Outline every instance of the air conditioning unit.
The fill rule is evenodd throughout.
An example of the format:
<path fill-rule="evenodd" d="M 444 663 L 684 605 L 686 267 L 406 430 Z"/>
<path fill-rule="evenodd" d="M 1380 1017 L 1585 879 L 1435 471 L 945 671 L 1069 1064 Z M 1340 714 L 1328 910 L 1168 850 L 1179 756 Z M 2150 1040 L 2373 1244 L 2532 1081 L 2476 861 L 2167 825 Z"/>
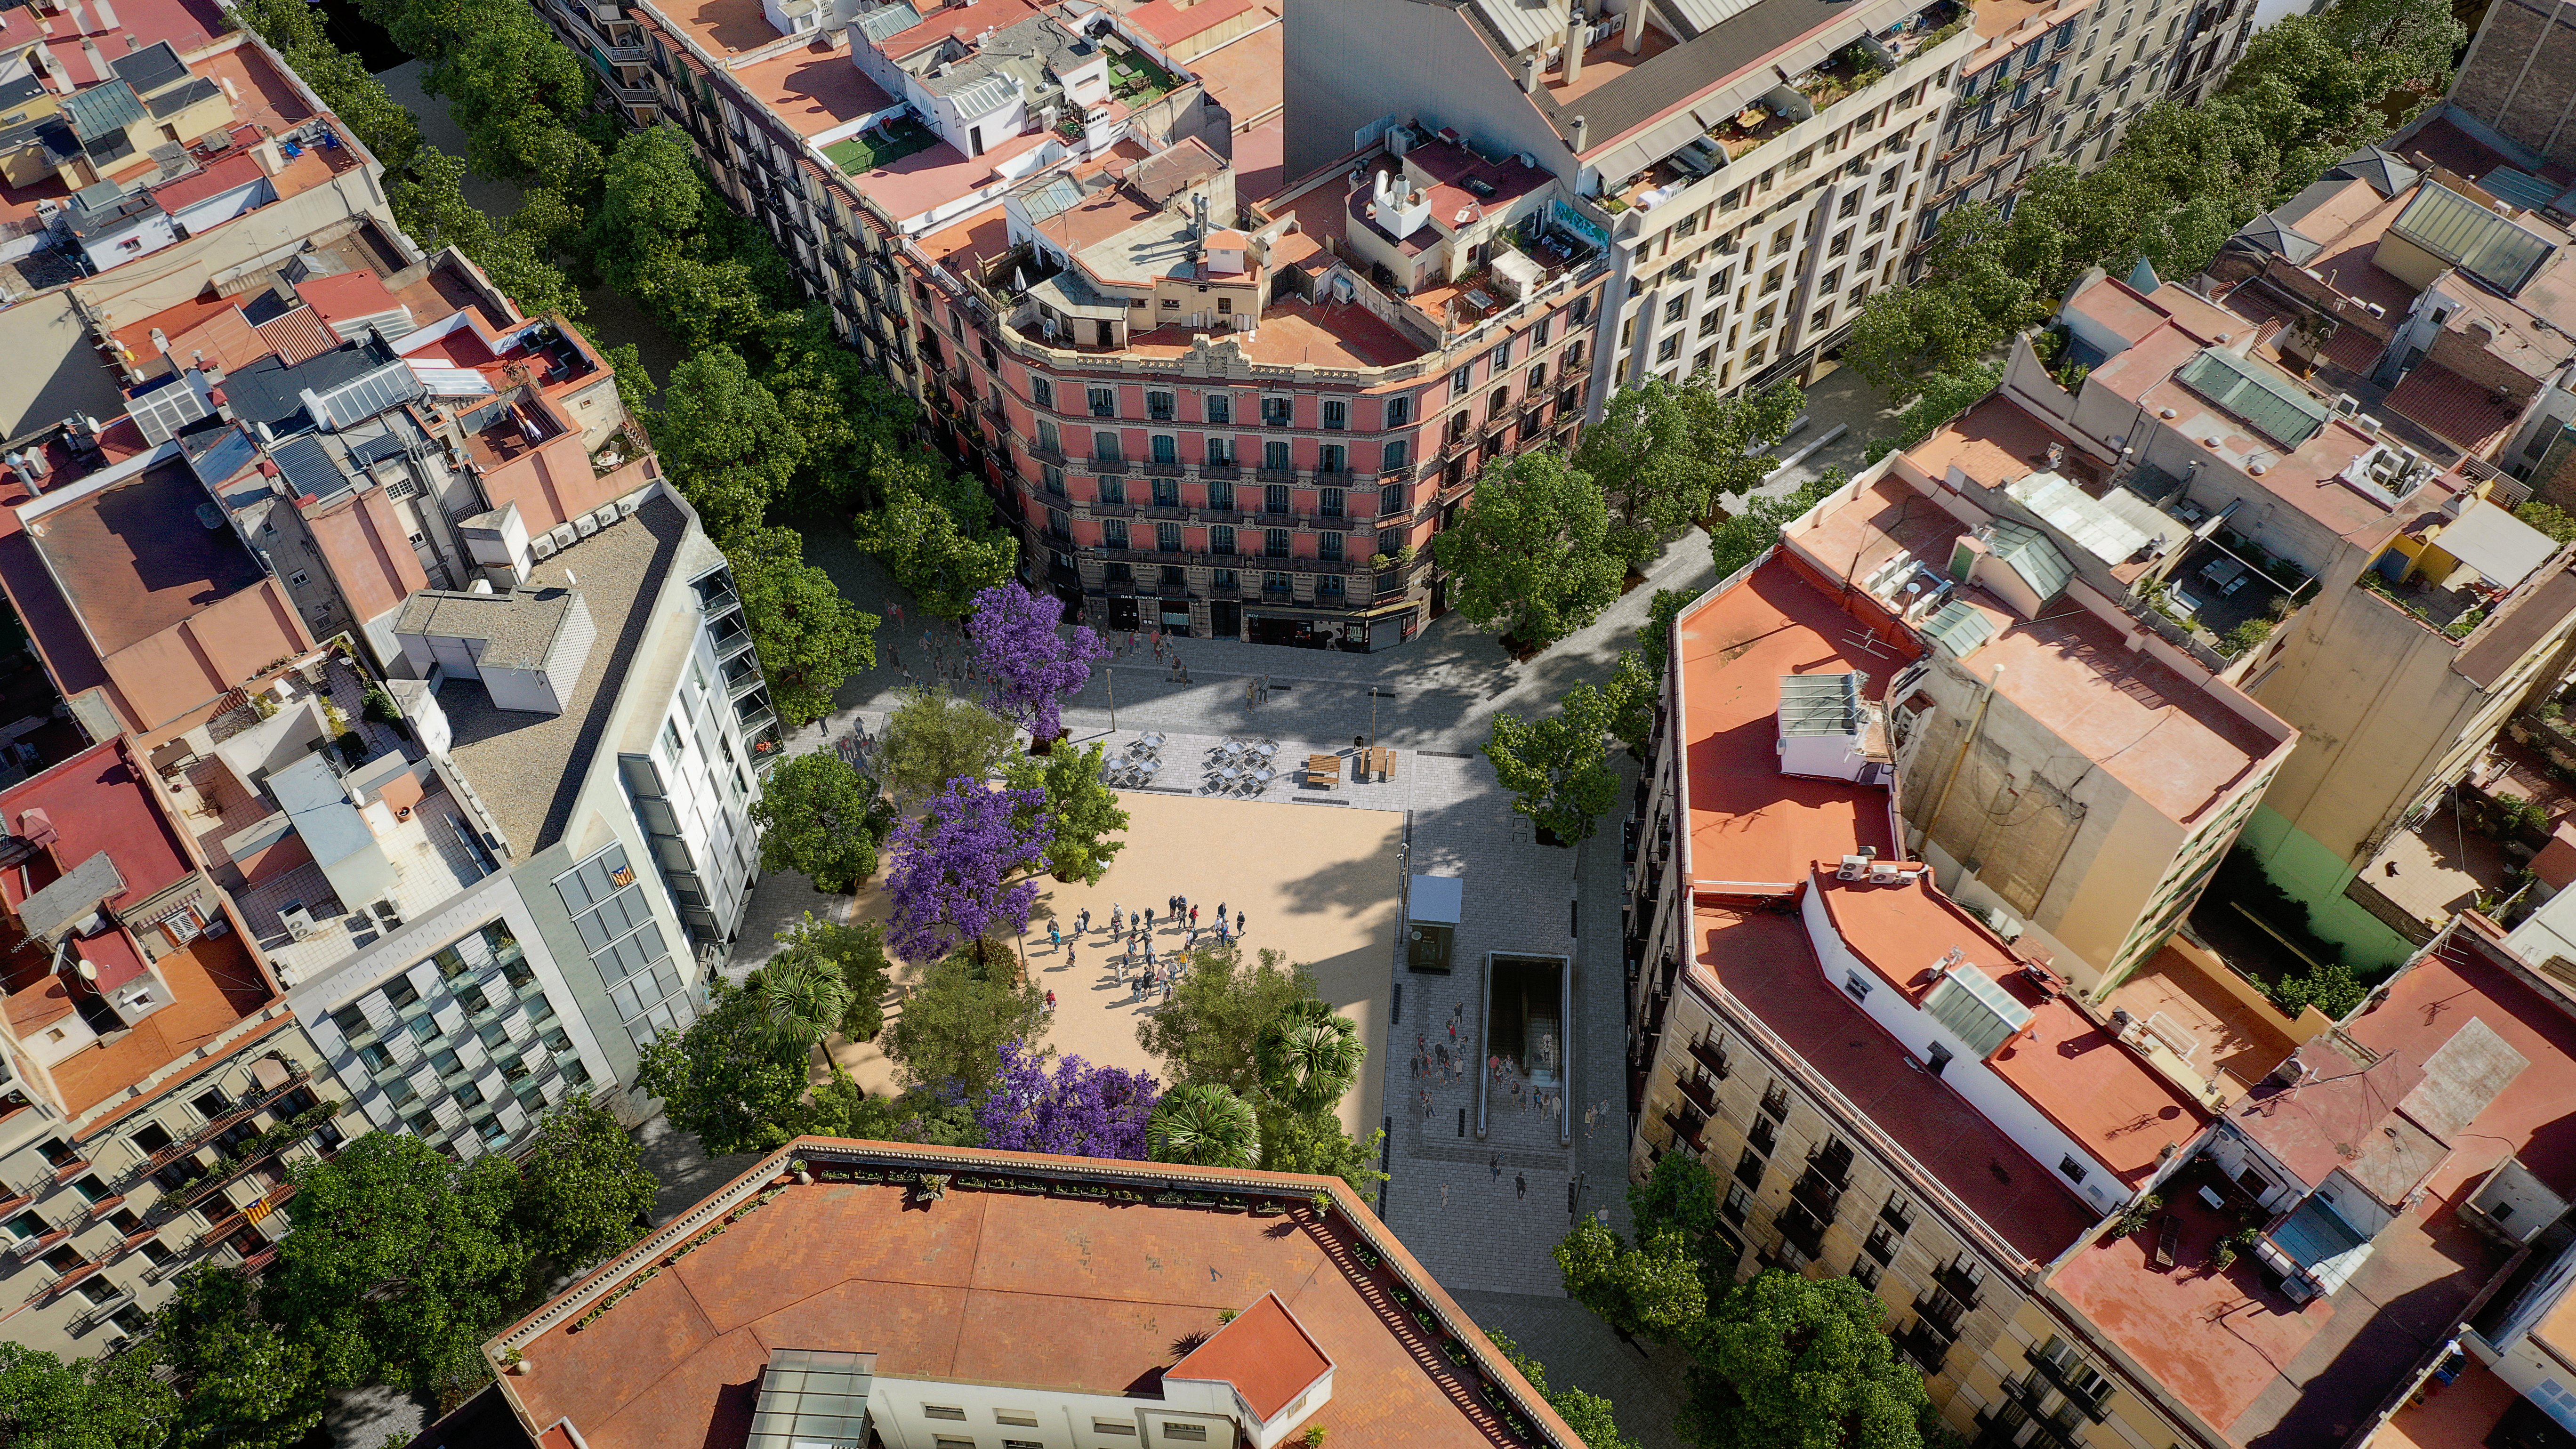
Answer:
<path fill-rule="evenodd" d="M 24 1261 L 34 1257 L 43 1246 L 46 1240 L 45 1235 L 38 1235 L 18 1240 L 9 1246 L 9 1254 L 15 1260 Z"/>
<path fill-rule="evenodd" d="M 1964 963 L 1965 957 L 1964 947 L 1952 946 L 1935 964 L 1931 971 L 1936 979 L 1946 977 L 1950 972 Z"/>
<path fill-rule="evenodd" d="M 549 534 L 538 534 L 530 538 L 530 552 L 534 560 L 544 560 L 550 558 L 558 551 L 558 547 Z"/>
<path fill-rule="evenodd" d="M 1870 873 L 1873 857 L 1861 854 L 1848 854 L 1841 856 L 1837 872 L 1837 879 L 1847 881 L 1865 879 Z"/>
<path fill-rule="evenodd" d="M 571 524 L 578 537 L 585 538 L 591 537 L 599 531 L 600 526 L 596 518 L 590 514 L 583 514 L 574 519 Z"/>
<path fill-rule="evenodd" d="M 1906 878 L 1906 873 L 1891 862 L 1879 862 L 1874 864 L 1868 875 L 1868 883 L 1875 885 L 1893 885 L 1902 883 Z"/>
<path fill-rule="evenodd" d="M 301 941 L 310 939 L 319 928 L 312 914 L 300 905 L 281 910 L 280 918 L 294 940 Z"/>

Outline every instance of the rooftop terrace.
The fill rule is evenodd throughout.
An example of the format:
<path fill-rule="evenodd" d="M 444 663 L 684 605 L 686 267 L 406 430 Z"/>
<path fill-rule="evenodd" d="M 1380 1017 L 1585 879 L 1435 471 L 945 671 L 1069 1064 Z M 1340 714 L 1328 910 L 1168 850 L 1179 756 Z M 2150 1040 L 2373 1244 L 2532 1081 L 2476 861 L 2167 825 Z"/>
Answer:
<path fill-rule="evenodd" d="M 437 698 L 452 728 L 451 756 L 481 801 L 495 814 L 512 853 L 521 859 L 547 848 L 562 834 L 577 796 L 590 780 L 590 768 L 661 594 L 681 556 L 688 521 L 678 505 L 656 493 L 635 516 L 564 549 L 531 569 L 527 589 L 579 588 L 599 635 L 562 714 L 550 716 L 494 708 L 482 683 L 451 679 Z"/>
<path fill-rule="evenodd" d="M 2418 1203 L 2378 1236 L 2371 1256 L 2339 1291 L 2301 1306 L 2284 1299 L 2248 1254 L 2223 1271 L 2207 1266 L 2216 1238 L 2241 1226 L 2234 1212 L 2208 1209 L 2189 1187 L 2210 1184 L 2207 1168 L 2164 1196 L 2182 1231 L 2175 1267 L 2155 1267 L 2151 1234 L 2109 1239 L 2077 1256 L 2055 1275 L 2052 1286 L 2181 1402 L 2236 1443 L 2290 1449 L 2338 1444 L 2424 1356 L 2445 1342 L 2468 1304 L 2504 1264 L 2506 1252 L 2459 1217 L 2466 1191 L 2508 1154 L 2562 1195 L 2576 1187 L 2576 1122 L 2564 1109 L 2576 1087 L 2576 1027 L 2558 1002 L 2490 958 L 2487 945 L 2461 927 L 2412 964 L 2343 1029 L 2348 1039 L 2382 1058 L 2419 1066 L 2469 1021 L 2480 1021 L 2529 1063 L 2450 1145 Z M 2266 1110 L 2250 1100 L 2236 1111 Z"/>
<path fill-rule="evenodd" d="M 754 1381 L 776 1346 L 873 1353 L 875 1374 L 1156 1400 L 1162 1379 L 1234 1314 L 1272 1292 L 1333 1364 L 1333 1398 L 1310 1419 L 1338 1440 L 1437 1447 L 1576 1442 L 1550 1413 L 1515 1438 L 1477 1384 L 1478 1373 L 1526 1398 L 1519 1377 L 1491 1357 L 1478 1331 L 1374 1220 L 1331 1180 L 810 1139 L 795 1148 L 818 1180 L 765 1186 L 788 1159 L 772 1158 L 711 1201 L 726 1226 L 706 1208 L 501 1340 L 537 1367 L 500 1383 L 535 1423 L 569 1419 L 590 1449 L 738 1449 L 750 1429 Z M 1336 1193 L 1345 1209 L 1320 1219 L 1303 1202 L 1321 1187 Z M 938 1197 L 924 1201 L 911 1184 L 919 1171 L 949 1174 Z M 1217 1193 L 1237 1193 L 1235 1211 L 1217 1210 Z"/>

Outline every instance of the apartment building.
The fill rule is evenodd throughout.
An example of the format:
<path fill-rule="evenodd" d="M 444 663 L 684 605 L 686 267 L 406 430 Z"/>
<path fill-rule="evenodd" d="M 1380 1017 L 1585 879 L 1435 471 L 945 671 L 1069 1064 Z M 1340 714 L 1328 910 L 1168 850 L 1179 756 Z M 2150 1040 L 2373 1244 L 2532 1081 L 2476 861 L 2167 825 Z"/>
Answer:
<path fill-rule="evenodd" d="M 560 319 L 525 319 L 453 252 L 389 274 L 334 264 L 365 260 L 343 244 L 139 320 L 126 329 L 129 412 L 19 453 L 0 529 L 0 578 L 77 717 L 95 731 L 130 730 L 248 936 L 268 956 L 296 1017 L 375 1126 L 410 1129 L 466 1155 L 507 1146 L 565 1092 L 631 1084 L 641 1042 L 688 1018 L 705 959 L 738 932 L 757 863 L 747 805 L 782 740 L 725 562 L 655 466 L 596 352 Z"/>
<path fill-rule="evenodd" d="M 710 1430 L 761 1445 L 815 1442 L 1096 1449 L 1163 1443 L 1258 1449 L 1329 1437 L 1428 1446 L 1517 1444 L 1579 1449 L 1580 1440 L 1350 1189 L 1336 1179 L 805 1137 L 764 1159 L 629 1252 L 487 1343 L 494 1383 L 434 1432 L 447 1442 L 651 1449 L 703 1442 Z M 1080 1255 L 1026 1253 L 1024 1244 L 1083 1242 Z M 934 1282 L 891 1264 L 953 1262 Z M 722 1295 L 724 1333 L 707 1332 L 703 1306 Z"/>
<path fill-rule="evenodd" d="M 41 0 L 0 42 L 0 300 L 0 347 L 13 361 L 0 385 L 0 444 L 13 448 L 71 415 L 113 416 L 117 386 L 89 341 L 97 322 L 118 325 L 193 296 L 212 278 L 279 264 L 311 241 L 327 244 L 362 230 L 380 241 L 394 233 L 379 164 L 261 40 L 226 24 L 219 10 L 181 0 L 126 0 L 120 5 Z"/>
<path fill-rule="evenodd" d="M 2034 1420 L 2054 1445 L 2080 1444 L 2086 1416 L 2117 1415 L 2128 1443 L 2200 1442 L 2101 1355 L 2092 1335 L 2044 1292 L 2044 1275 L 2216 1122 L 2225 1098 L 2175 1046 L 2200 1054 L 2212 1044 L 2161 1041 L 2132 1010 L 2094 1005 L 2034 949 L 2027 954 L 1941 890 L 1930 867 L 1906 854 L 1901 785 L 1882 721 L 1911 698 L 1890 681 L 1945 646 L 1784 545 L 1692 606 L 1675 621 L 1672 677 L 1654 748 L 1630 918 L 1642 927 L 1631 1067 L 1641 1115 L 1632 1168 L 1642 1174 L 1665 1152 L 1697 1153 L 1723 1183 L 1720 1237 L 1745 1273 L 1759 1266 L 1849 1275 L 1888 1301 L 1891 1330 L 1954 1428 L 2019 1443 Z M 2086 677 L 2085 651 L 2063 650 L 2052 665 L 2016 656 L 2013 669 L 2055 669 L 2055 687 L 2076 702 L 2120 694 L 2117 677 Z M 1861 752 L 1814 744 L 1812 690 L 1830 684 L 1860 730 Z M 2172 953 L 2144 976 L 2166 996 L 2197 999 L 2196 964 Z M 2255 1019 L 2286 1044 L 2289 1022 Z M 2060 597 L 2059 613 L 2084 614 L 2084 603 Z"/>
<path fill-rule="evenodd" d="M 1845 720 L 1865 744 L 1870 724 L 1884 731 L 1881 765 L 1901 783 L 1894 800 L 1907 826 L 1901 852 L 1932 867 L 1935 883 L 2090 1000 L 2100 1002 L 2159 953 L 2296 748 L 2296 731 L 2146 621 L 2123 580 L 2144 568 L 2153 538 L 2099 498 L 2099 475 L 2055 440 L 2008 396 L 1995 396 L 1784 530 L 1783 548 L 1915 632 L 1922 646 L 1911 661 L 1886 660 L 1885 705 L 1874 718 L 1856 689 Z"/>
<path fill-rule="evenodd" d="M 1379 6 L 1348 0 L 1299 0 L 1289 11 L 1287 168 L 1292 175 L 1333 163 L 1347 136 L 1371 136 L 1400 123 L 1457 131 L 1498 152 L 1524 154 L 1571 193 L 1566 212 L 1599 230 L 1612 259 L 1590 406 L 1603 406 L 1610 388 L 1707 371 L 1726 389 L 1803 376 L 1815 356 L 1838 343 L 1866 295 L 1895 281 L 1924 198 L 1925 173 L 1956 65 L 1978 45 L 1964 6 L 1893 1 L 1840 10 L 1783 0 L 1746 5 L 1674 4 L 1606 12 L 1480 3 Z"/>
<path fill-rule="evenodd" d="M 0 793 L 0 905 L 16 943 L 5 963 L 6 1012 L 0 1016 L 0 1189 L 1 1193 L 0 1318 L 11 1341 L 73 1357 L 96 1355 L 139 1333 L 181 1270 L 203 1261 L 259 1266 L 291 1222 L 289 1171 L 365 1128 L 288 1009 L 280 985 L 131 739 L 111 738 Z"/>
<path fill-rule="evenodd" d="M 2218 306 L 2142 271 L 2136 285 L 2095 275 L 2079 283 L 2059 312 L 2059 375 L 2018 347 L 2002 391 L 2060 453 L 2098 471 L 2097 501 L 2128 519 L 2147 544 L 2122 581 L 2135 612 L 2301 733 L 2246 827 L 2246 842 L 2356 964 L 2394 968 L 2438 927 L 2373 860 L 2394 835 L 2412 829 L 2490 744 L 2506 716 L 2547 678 L 2576 621 L 2563 552 L 2509 512 L 2520 490 L 2492 468 L 2417 449 L 2405 434 L 2299 379 L 2294 328 Z M 2058 382 L 2085 368 L 2074 392 Z"/>

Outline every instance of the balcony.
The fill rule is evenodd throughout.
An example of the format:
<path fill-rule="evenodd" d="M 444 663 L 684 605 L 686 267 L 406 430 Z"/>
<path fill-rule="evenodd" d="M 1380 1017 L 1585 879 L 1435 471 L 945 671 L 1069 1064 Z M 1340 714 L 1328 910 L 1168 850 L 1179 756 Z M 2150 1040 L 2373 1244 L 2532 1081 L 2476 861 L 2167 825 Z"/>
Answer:
<path fill-rule="evenodd" d="M 1714 1114 L 1716 1110 L 1716 1096 L 1713 1086 L 1704 1078 L 1695 1076 L 1678 1079 L 1676 1085 L 1682 1096 L 1703 1114 Z"/>
<path fill-rule="evenodd" d="M 2109 1382 L 2076 1359 L 2054 1360 L 2033 1351 L 2028 1359 L 2031 1373 L 2066 1397 L 2069 1407 L 2094 1423 L 2103 1422 L 2107 1416 L 2107 1402 L 2113 1390 Z"/>
<path fill-rule="evenodd" d="M 1942 1372 L 1952 1340 L 1945 1338 L 1928 1324 L 1919 1321 L 1895 1337 L 1894 1346 L 1916 1363 L 1924 1374 L 1936 1375 Z"/>
<path fill-rule="evenodd" d="M 1706 1120 L 1695 1113 L 1668 1110 L 1661 1119 L 1676 1141 L 1686 1145 L 1695 1153 L 1706 1151 L 1701 1135 Z"/>
<path fill-rule="evenodd" d="M 1835 1217 L 1844 1188 L 1826 1179 L 1812 1164 L 1802 1175 L 1792 1190 L 1792 1201 L 1805 1208 L 1823 1222 L 1831 1222 Z"/>
<path fill-rule="evenodd" d="M 1956 1339 L 1969 1307 L 1945 1290 L 1935 1287 L 1919 1295 L 1914 1304 L 1915 1310 L 1926 1323 L 1936 1326 L 1946 1339 Z"/>
<path fill-rule="evenodd" d="M 2033 1449 L 2083 1449 L 2078 1416 L 2072 1405 L 2063 1406 L 2052 1412 L 2043 1411 L 2040 1406 L 2046 1395 L 2045 1383 L 2033 1374 L 2005 1380 L 2002 1386 L 2007 1400 L 2006 1411 L 2017 1411 L 2023 1421 L 2037 1425 L 2042 1433 L 2029 1442 Z M 1989 1410 L 2000 1419 L 2001 1413 Z"/>
<path fill-rule="evenodd" d="M 1958 1261 L 1954 1261 L 1934 1273 L 1934 1283 L 1956 1298 L 1965 1308 L 1973 1309 L 1979 1301 L 1979 1283 L 1963 1272 Z"/>
<path fill-rule="evenodd" d="M 1785 1241 L 1810 1260 L 1820 1259 L 1827 1224 L 1798 1202 L 1794 1201 L 1781 1211 L 1775 1221 Z"/>

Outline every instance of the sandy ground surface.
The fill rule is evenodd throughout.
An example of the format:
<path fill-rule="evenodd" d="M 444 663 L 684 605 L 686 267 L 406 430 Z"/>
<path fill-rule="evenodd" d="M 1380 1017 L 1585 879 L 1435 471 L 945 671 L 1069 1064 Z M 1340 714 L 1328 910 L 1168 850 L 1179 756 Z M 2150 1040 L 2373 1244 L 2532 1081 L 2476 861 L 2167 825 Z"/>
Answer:
<path fill-rule="evenodd" d="M 1380 1123 L 1404 827 L 1400 812 L 1140 792 L 1120 792 L 1130 819 L 1125 848 L 1095 887 L 1042 878 L 1036 925 L 1024 944 L 1032 979 L 1058 997 L 1046 1044 L 1092 1062 L 1151 1070 L 1158 1066 L 1137 1041 L 1137 1028 L 1150 1009 L 1131 966 L 1123 985 L 1114 971 L 1106 924 L 1113 904 L 1130 911 L 1151 905 L 1159 918 L 1154 940 L 1158 959 L 1185 944 L 1186 934 L 1164 921 L 1167 897 L 1179 893 L 1201 907 L 1202 944 L 1212 940 L 1216 903 L 1244 916 L 1247 953 L 1274 948 L 1308 969 L 1321 995 L 1357 1024 L 1370 1055 L 1357 1087 L 1341 1104 L 1344 1126 L 1363 1138 Z M 877 1046 L 834 1044 L 834 1056 L 871 1094 L 894 1088 L 893 1066 Z M 852 903 L 860 918 L 882 917 L 885 898 L 872 890 Z M 1092 913 L 1092 933 L 1076 940 L 1070 927 L 1086 906 Z M 1051 944 L 1045 929 L 1050 913 L 1067 934 L 1063 946 Z M 914 973 L 898 971 L 899 990 Z"/>

